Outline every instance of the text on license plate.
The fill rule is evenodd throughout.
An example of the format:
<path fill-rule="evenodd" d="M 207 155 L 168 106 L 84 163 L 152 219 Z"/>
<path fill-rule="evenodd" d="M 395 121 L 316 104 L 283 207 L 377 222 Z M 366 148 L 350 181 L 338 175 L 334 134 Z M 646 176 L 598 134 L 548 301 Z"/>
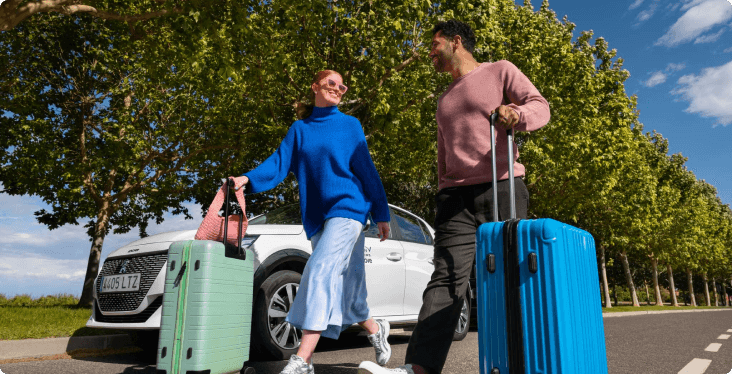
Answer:
<path fill-rule="evenodd" d="M 100 292 L 104 293 L 107 292 L 131 292 L 139 290 L 140 277 L 140 273 L 133 273 L 131 274 L 121 274 L 104 276 L 102 279 Z"/>

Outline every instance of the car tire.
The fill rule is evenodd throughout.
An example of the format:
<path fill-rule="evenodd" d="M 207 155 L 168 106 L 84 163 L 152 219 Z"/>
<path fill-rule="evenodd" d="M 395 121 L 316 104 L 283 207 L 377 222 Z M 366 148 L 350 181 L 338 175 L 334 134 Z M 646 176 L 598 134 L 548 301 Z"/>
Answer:
<path fill-rule="evenodd" d="M 466 296 L 464 297 L 464 301 L 461 309 L 460 316 L 458 320 L 453 338 L 453 341 L 462 341 L 467 335 L 470 329 L 471 315 L 471 304 L 470 291 L 468 291 Z"/>
<path fill-rule="evenodd" d="M 254 354 L 259 359 L 285 360 L 297 352 L 302 336 L 302 331 L 295 328 L 284 320 L 290 309 L 301 280 L 301 274 L 295 271 L 283 270 L 270 275 L 262 284 L 254 305 L 252 320 L 252 338 Z"/>

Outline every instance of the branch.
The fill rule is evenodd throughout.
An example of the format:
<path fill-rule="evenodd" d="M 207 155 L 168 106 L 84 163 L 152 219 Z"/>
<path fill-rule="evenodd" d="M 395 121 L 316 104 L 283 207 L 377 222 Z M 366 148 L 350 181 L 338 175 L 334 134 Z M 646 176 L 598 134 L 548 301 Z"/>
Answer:
<path fill-rule="evenodd" d="M 412 51 L 412 56 L 406 60 L 396 67 L 388 70 L 381 78 L 378 83 L 376 87 L 372 89 L 372 92 L 368 99 L 362 101 L 355 107 L 346 112 L 346 114 L 351 114 L 362 107 L 368 101 L 374 98 L 378 93 L 378 89 L 383 86 L 386 80 L 391 77 L 393 73 L 402 71 L 405 68 L 420 57 L 419 53 L 414 48 Z"/>
<path fill-rule="evenodd" d="M 286 67 L 283 67 L 283 71 L 284 71 L 291 84 L 295 89 L 300 97 L 304 96 L 304 94 L 300 88 L 296 83 L 292 77 L 290 75 Z"/>
<path fill-rule="evenodd" d="M 213 150 L 220 149 L 226 149 L 231 148 L 226 146 L 211 146 L 213 147 L 199 148 L 196 152 L 192 152 L 184 157 L 174 158 L 170 160 L 177 161 L 175 165 L 167 169 L 158 169 L 154 174 L 154 175 L 147 179 L 143 179 L 134 184 L 132 184 L 127 181 L 122 189 L 115 197 L 114 202 L 115 206 L 119 206 L 129 193 L 133 190 L 141 188 L 150 183 L 157 181 L 162 176 L 178 170 L 190 159 L 202 153 Z"/>
<path fill-rule="evenodd" d="M 303 29 L 303 34 L 306 38 L 312 49 L 322 60 L 327 60 L 325 56 L 320 53 L 320 49 L 315 46 L 307 33 L 307 30 L 305 22 L 305 18 L 303 15 L 301 18 L 301 22 Z"/>
<path fill-rule="evenodd" d="M 35 14 L 45 12 L 56 12 L 66 15 L 70 15 L 76 13 L 87 13 L 95 17 L 103 19 L 130 22 L 141 21 L 172 14 L 179 14 L 183 12 L 183 8 L 177 7 L 170 9 L 164 9 L 152 12 L 134 15 L 124 15 L 101 10 L 89 5 L 79 4 L 79 0 L 44 0 L 28 3 L 22 6 L 18 7 L 22 0 L 6 0 L 0 7 L 0 31 L 7 31 L 12 29 L 26 19 Z"/>

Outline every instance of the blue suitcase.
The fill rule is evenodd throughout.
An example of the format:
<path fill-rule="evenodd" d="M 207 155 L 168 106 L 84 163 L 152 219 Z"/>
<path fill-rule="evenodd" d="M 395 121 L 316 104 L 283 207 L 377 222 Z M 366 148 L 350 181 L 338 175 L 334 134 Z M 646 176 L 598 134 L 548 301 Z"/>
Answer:
<path fill-rule="evenodd" d="M 585 231 L 551 219 L 515 220 L 515 209 L 512 164 L 509 171 L 512 219 L 498 223 L 495 160 L 493 166 L 494 221 L 480 226 L 476 234 L 476 261 L 480 370 L 481 374 L 560 374 L 587 373 L 604 374 L 608 372 L 594 239 Z M 509 160 L 513 160 L 511 130 L 509 130 Z M 494 139 L 494 120 L 491 116 L 491 138 Z"/>

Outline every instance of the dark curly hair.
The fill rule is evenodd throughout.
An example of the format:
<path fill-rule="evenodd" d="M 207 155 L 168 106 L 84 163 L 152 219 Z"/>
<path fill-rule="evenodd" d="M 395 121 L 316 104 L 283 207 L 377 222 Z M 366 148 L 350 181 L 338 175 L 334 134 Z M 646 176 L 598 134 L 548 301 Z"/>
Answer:
<path fill-rule="evenodd" d="M 442 36 L 450 39 L 457 35 L 461 35 L 462 44 L 465 49 L 472 54 L 474 50 L 476 40 L 473 31 L 470 26 L 462 22 L 453 19 L 446 21 L 437 23 L 433 29 L 433 36 L 442 30 Z"/>

